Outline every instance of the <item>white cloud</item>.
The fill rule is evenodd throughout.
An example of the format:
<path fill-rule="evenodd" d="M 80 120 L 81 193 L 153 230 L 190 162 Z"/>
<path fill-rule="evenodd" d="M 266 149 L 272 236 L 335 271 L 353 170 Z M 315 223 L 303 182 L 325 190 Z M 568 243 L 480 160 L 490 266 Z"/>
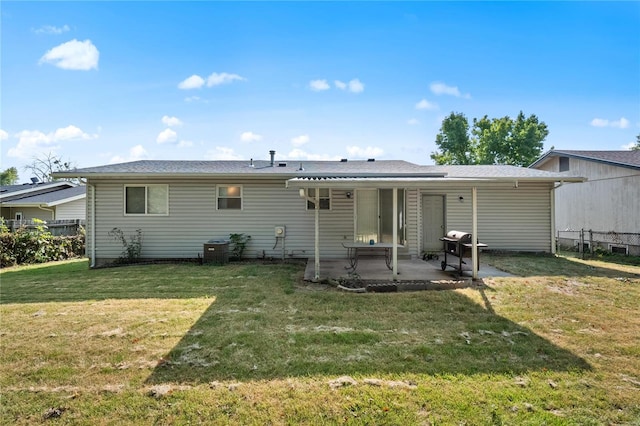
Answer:
<path fill-rule="evenodd" d="M 357 79 L 353 79 L 347 83 L 337 80 L 334 81 L 336 88 L 354 93 L 361 93 L 364 89 L 364 84 L 360 80 L 356 78 Z M 325 89 L 316 89 L 319 90 L 325 90 L 329 88 L 328 83 Z M 327 82 L 324 80 L 316 80 L 316 82 L 323 82 Z"/>
<path fill-rule="evenodd" d="M 263 138 L 262 135 L 256 134 L 250 131 L 246 131 L 248 132 L 243 132 L 240 136 L 241 141 L 246 142 L 255 142 L 259 141 Z"/>
<path fill-rule="evenodd" d="M 195 102 L 200 100 L 200 97 L 198 96 L 189 96 L 184 99 L 185 102 Z"/>
<path fill-rule="evenodd" d="M 415 105 L 416 110 L 417 109 L 424 110 L 436 110 L 440 107 L 435 103 L 430 102 L 425 99 L 423 99 Z"/>
<path fill-rule="evenodd" d="M 177 144 L 178 148 L 186 148 L 193 147 L 194 145 L 194 143 L 192 141 L 182 140 Z"/>
<path fill-rule="evenodd" d="M 437 95 L 449 95 L 461 98 L 469 99 L 472 96 L 468 93 L 462 94 L 457 86 L 448 86 L 447 84 L 440 82 L 433 82 L 430 86 L 430 90 Z"/>
<path fill-rule="evenodd" d="M 293 138 L 291 140 L 292 145 L 296 147 L 302 146 L 310 141 L 310 137 L 308 135 L 304 134 Z"/>
<path fill-rule="evenodd" d="M 162 121 L 166 126 L 171 127 L 175 127 L 180 126 L 183 124 L 181 120 L 176 117 L 171 117 L 166 115 L 162 117 Z"/>
<path fill-rule="evenodd" d="M 414 118 L 412 118 L 407 121 L 407 124 L 412 125 L 418 125 L 420 123 L 418 119 Z"/>
<path fill-rule="evenodd" d="M 309 153 L 298 148 L 296 148 L 289 152 L 286 157 L 290 160 L 296 160 L 319 161 L 336 161 L 340 160 L 341 156 L 333 156 L 326 154 L 317 154 Z"/>
<path fill-rule="evenodd" d="M 169 128 L 167 128 L 158 134 L 156 141 L 160 144 L 169 143 L 175 142 L 177 139 L 177 133 L 173 130 Z"/>
<path fill-rule="evenodd" d="M 90 140 L 91 139 L 97 138 L 97 135 L 91 135 L 84 132 L 79 128 L 70 124 L 68 127 L 62 128 L 57 129 L 53 134 L 53 140 L 58 141 L 76 139 Z"/>
<path fill-rule="evenodd" d="M 98 68 L 99 52 L 90 40 L 80 41 L 74 39 L 53 48 L 43 55 L 39 62 L 40 64 L 44 62 L 50 63 L 59 68 L 73 70 L 89 70 Z"/>
<path fill-rule="evenodd" d="M 0 130 L 0 141 L 2 141 L 7 140 L 9 136 L 7 132 L 5 130 L 1 129 Z"/>
<path fill-rule="evenodd" d="M 609 121 L 605 119 L 598 118 L 594 118 L 591 122 L 591 126 L 598 127 L 605 127 L 609 125 Z"/>
<path fill-rule="evenodd" d="M 610 127 L 623 129 L 628 128 L 630 124 L 629 120 L 622 116 L 619 120 L 611 120 L 599 118 L 595 118 L 590 122 L 591 126 L 596 127 Z"/>
<path fill-rule="evenodd" d="M 624 129 L 629 127 L 630 121 L 623 117 L 621 117 L 620 120 L 614 121 L 611 122 L 611 126 L 614 127 Z"/>
<path fill-rule="evenodd" d="M 360 93 L 364 91 L 364 85 L 360 80 L 356 78 L 357 79 L 353 79 L 348 83 L 349 91 L 353 93 Z"/>
<path fill-rule="evenodd" d="M 636 142 L 631 142 L 629 143 L 621 146 L 621 149 L 626 150 L 630 150 L 636 146 Z"/>
<path fill-rule="evenodd" d="M 328 90 L 330 87 L 326 80 L 322 79 L 324 80 L 314 80 L 310 81 L 309 85 L 312 91 L 321 91 Z"/>
<path fill-rule="evenodd" d="M 22 158 L 24 159 L 33 157 L 34 154 L 45 150 L 54 151 L 60 148 L 59 142 L 77 140 L 89 140 L 97 138 L 99 135 L 85 133 L 80 128 L 70 125 L 64 128 L 59 128 L 52 132 L 46 134 L 38 130 L 24 130 L 15 135 L 18 139 L 18 144 L 14 147 L 10 148 L 7 153 L 8 157 Z"/>
<path fill-rule="evenodd" d="M 206 83 L 207 88 L 223 84 L 228 84 L 234 81 L 243 81 L 247 79 L 236 74 L 230 74 L 225 72 L 221 73 L 216 73 L 214 72 L 208 76 L 206 80 L 200 76 L 195 74 L 189 77 L 178 84 L 178 88 L 186 90 L 191 89 L 195 89 L 203 87 Z M 200 98 L 194 97 L 184 99 L 187 101 L 197 100 Z"/>
<path fill-rule="evenodd" d="M 384 152 L 381 148 L 368 146 L 366 148 L 362 148 L 357 146 L 347 146 L 346 149 L 347 152 L 350 157 L 359 158 L 373 158 L 378 157 L 384 154 Z"/>
<path fill-rule="evenodd" d="M 208 150 L 205 154 L 205 158 L 208 160 L 241 160 L 243 159 L 240 155 L 236 154 L 232 148 L 222 147 L 217 146 L 214 150 Z"/>
<path fill-rule="evenodd" d="M 53 34 L 57 35 L 70 31 L 70 27 L 66 24 L 61 27 L 58 27 L 50 25 L 44 25 L 41 27 L 32 31 L 35 33 L 38 34 Z"/>
<path fill-rule="evenodd" d="M 228 84 L 236 80 L 241 81 L 247 80 L 245 78 L 240 76 L 236 74 L 231 74 L 224 72 L 219 74 L 214 72 L 207 78 L 207 87 L 217 86 L 223 84 Z"/>
<path fill-rule="evenodd" d="M 198 75 L 193 75 L 187 78 L 178 84 L 178 88 L 181 89 L 186 90 L 200 88 L 204 85 L 205 81 L 203 78 Z"/>
<path fill-rule="evenodd" d="M 129 149 L 128 157 L 116 156 L 112 157 L 109 162 L 110 164 L 141 160 L 148 157 L 148 153 L 143 146 L 139 144 Z"/>

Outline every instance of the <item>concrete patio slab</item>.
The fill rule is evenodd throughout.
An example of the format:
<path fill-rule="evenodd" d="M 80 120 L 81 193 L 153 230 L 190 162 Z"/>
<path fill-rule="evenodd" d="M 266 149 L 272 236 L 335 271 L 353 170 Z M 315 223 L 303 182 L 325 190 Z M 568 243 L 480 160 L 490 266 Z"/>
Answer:
<path fill-rule="evenodd" d="M 360 257 L 356 271 L 352 272 L 348 267 L 349 263 L 347 259 L 329 259 L 320 261 L 320 280 L 359 280 L 365 282 L 389 282 L 393 281 L 392 271 L 388 269 L 382 257 Z M 452 268 L 448 267 L 445 271 L 441 270 L 441 259 L 422 260 L 398 259 L 398 283 L 414 283 L 462 282 L 471 283 L 471 271 L 464 271 L 462 275 Z M 481 263 L 478 273 L 479 278 L 496 277 L 507 277 L 513 275 Z M 304 279 L 308 281 L 314 281 L 314 261 L 311 257 L 307 263 Z"/>

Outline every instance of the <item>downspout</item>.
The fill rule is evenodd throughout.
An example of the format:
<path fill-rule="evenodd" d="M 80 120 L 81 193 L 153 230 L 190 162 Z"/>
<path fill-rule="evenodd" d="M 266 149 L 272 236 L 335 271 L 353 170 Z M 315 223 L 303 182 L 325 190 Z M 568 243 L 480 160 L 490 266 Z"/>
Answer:
<path fill-rule="evenodd" d="M 51 219 L 49 220 L 55 220 L 55 210 L 43 207 L 43 205 L 39 205 L 38 207 L 40 210 L 47 211 L 51 213 Z"/>
<path fill-rule="evenodd" d="M 551 241 L 550 239 L 551 245 L 551 253 L 555 255 L 557 251 L 555 242 L 556 234 L 555 207 L 555 189 L 562 187 L 564 183 L 562 180 L 559 185 L 552 187 L 550 191 L 550 223 Z"/>

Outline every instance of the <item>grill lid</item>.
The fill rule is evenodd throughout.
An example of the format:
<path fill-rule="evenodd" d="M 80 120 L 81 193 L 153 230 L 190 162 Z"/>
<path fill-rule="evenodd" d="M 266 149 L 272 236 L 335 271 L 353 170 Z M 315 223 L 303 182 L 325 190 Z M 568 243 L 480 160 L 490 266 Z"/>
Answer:
<path fill-rule="evenodd" d="M 452 230 L 447 233 L 445 240 L 450 241 L 464 243 L 471 243 L 472 239 L 472 237 L 470 233 L 463 232 L 461 231 Z"/>

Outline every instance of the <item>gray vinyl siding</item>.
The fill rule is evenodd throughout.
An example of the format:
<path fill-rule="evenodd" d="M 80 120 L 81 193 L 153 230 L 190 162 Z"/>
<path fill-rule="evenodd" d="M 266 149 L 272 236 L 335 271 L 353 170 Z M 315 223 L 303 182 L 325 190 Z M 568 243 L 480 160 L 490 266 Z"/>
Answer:
<path fill-rule="evenodd" d="M 71 202 L 60 204 L 55 207 L 56 211 L 56 220 L 86 219 L 86 203 L 85 199 L 79 199 Z"/>
<path fill-rule="evenodd" d="M 99 264 L 118 258 L 123 246 L 109 237 L 108 232 L 115 227 L 120 228 L 128 236 L 134 234 L 136 229 L 141 229 L 143 234 L 142 258 L 196 258 L 202 254 L 204 243 L 211 239 L 228 239 L 231 233 L 243 233 L 252 236 L 245 253 L 246 257 L 282 258 L 282 241 L 275 247 L 274 226 L 286 225 L 285 256 L 306 258 L 314 255 L 314 210 L 306 210 L 306 202 L 295 189 L 286 189 L 283 181 L 259 182 L 246 182 L 231 179 L 223 181 L 216 180 L 152 182 L 156 184 L 169 183 L 169 214 L 165 216 L 124 216 L 124 185 L 151 183 L 136 181 L 122 181 L 96 182 L 97 199 L 96 206 L 96 256 Z M 340 243 L 353 240 L 353 200 L 346 197 L 345 191 L 332 190 L 331 210 L 320 210 L 320 252 L 322 257 L 338 258 L 345 257 L 346 251 Z M 216 210 L 215 184 L 228 185 L 242 184 L 243 188 L 243 210 Z"/>
<path fill-rule="evenodd" d="M 166 258 L 196 258 L 202 255 L 204 243 L 211 239 L 228 239 L 231 233 L 243 233 L 252 236 L 244 255 L 249 258 L 281 258 L 283 254 L 282 239 L 275 248 L 274 227 L 285 225 L 284 258 L 310 258 L 314 256 L 314 210 L 306 210 L 306 200 L 300 197 L 297 189 L 286 189 L 284 181 L 214 180 L 201 179 L 197 180 L 145 181 L 92 181 L 96 188 L 96 264 L 100 265 L 117 259 L 123 250 L 122 245 L 107 234 L 114 227 L 121 229 L 128 238 L 141 228 L 143 234 L 142 257 L 147 259 Z M 478 214 L 479 240 L 498 250 L 551 251 L 550 184 L 521 184 L 516 189 L 513 184 L 494 184 L 478 187 Z M 445 195 L 445 226 L 447 230 L 453 229 L 471 232 L 471 189 L 467 187 L 444 187 L 439 188 L 409 189 L 406 193 L 406 248 L 400 250 L 399 255 L 415 258 L 420 255 L 422 237 L 421 194 Z M 346 191 L 333 189 L 331 195 L 331 210 L 320 210 L 320 254 L 322 258 L 344 258 L 347 252 L 341 244 L 354 240 L 354 198 L 347 198 Z M 168 184 L 169 214 L 162 216 L 125 216 L 124 211 L 124 184 Z M 215 185 L 239 185 L 243 186 L 243 210 L 216 210 Z M 87 188 L 87 255 L 91 255 L 91 225 L 92 190 Z"/>
<path fill-rule="evenodd" d="M 489 249 L 500 250 L 547 252 L 551 251 L 551 219 L 550 184 L 520 184 L 517 189 L 511 184 L 494 184 L 490 186 L 479 186 L 477 190 L 478 214 L 478 240 L 489 245 Z M 459 187 L 446 189 L 422 190 L 421 194 L 445 195 L 445 227 L 447 231 L 454 230 L 468 232 L 472 232 L 472 193 L 470 188 Z M 463 200 L 458 199 L 462 196 Z"/>

